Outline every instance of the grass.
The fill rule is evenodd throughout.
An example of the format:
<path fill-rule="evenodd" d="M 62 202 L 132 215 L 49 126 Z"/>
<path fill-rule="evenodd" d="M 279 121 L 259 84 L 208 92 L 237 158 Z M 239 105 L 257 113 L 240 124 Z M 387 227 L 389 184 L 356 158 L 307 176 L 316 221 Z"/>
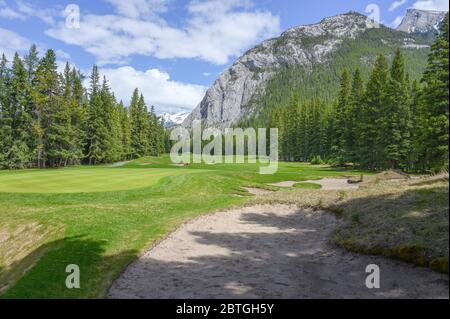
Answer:
<path fill-rule="evenodd" d="M 185 171 L 177 171 L 173 169 L 156 169 L 150 168 L 138 170 L 132 169 L 115 169 L 104 167 L 95 167 L 87 168 L 69 168 L 57 170 L 33 170 L 13 172 L 14 171 L 6 171 L 0 172 L 0 192 L 27 193 L 80 193 L 97 192 L 116 191 L 148 187 L 157 184 L 161 179 L 178 174 L 193 173 Z"/>
<path fill-rule="evenodd" d="M 128 163 L 121 167 L 80 167 L 57 170 L 0 171 L 0 293 L 2 298 L 102 298 L 113 281 L 129 263 L 147 248 L 161 239 L 185 221 L 200 215 L 233 206 L 248 203 L 251 198 L 242 190 L 243 186 L 267 187 L 266 183 L 294 180 L 299 182 L 335 176 L 358 175 L 362 172 L 312 166 L 308 164 L 290 163 L 281 163 L 277 175 L 258 175 L 259 166 L 254 164 L 215 165 L 211 166 L 198 164 L 181 167 L 171 166 L 169 157 L 145 158 Z M 65 267 L 70 264 L 78 264 L 81 272 L 81 289 L 68 290 L 65 285 Z"/>
<path fill-rule="evenodd" d="M 303 189 L 320 189 L 323 187 L 319 184 L 313 183 L 298 183 L 294 185 L 294 188 Z"/>

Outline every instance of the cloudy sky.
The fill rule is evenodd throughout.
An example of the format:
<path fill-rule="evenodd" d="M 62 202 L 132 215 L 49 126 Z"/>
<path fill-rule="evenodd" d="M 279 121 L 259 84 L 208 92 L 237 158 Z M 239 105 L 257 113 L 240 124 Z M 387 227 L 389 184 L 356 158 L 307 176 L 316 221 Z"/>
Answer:
<path fill-rule="evenodd" d="M 16 50 L 23 55 L 32 43 L 37 44 L 41 52 L 51 48 L 55 50 L 61 65 L 68 61 L 87 75 L 93 64 L 98 64 L 102 72 L 108 79 L 117 97 L 127 103 L 134 88 L 138 87 L 144 94 L 148 103 L 156 105 L 158 112 L 178 112 L 191 110 L 200 102 L 208 86 L 241 54 L 259 42 L 278 35 L 284 30 L 297 25 L 315 23 L 325 17 L 353 10 L 364 13 L 368 5 L 376 4 L 380 7 L 381 20 L 385 25 L 396 26 L 409 7 L 432 10 L 448 10 L 448 0 L 381 0 L 377 1 L 349 0 L 118 0 L 74 0 L 70 1 L 42 0 L 0 0 L 0 51 L 11 57 Z"/>

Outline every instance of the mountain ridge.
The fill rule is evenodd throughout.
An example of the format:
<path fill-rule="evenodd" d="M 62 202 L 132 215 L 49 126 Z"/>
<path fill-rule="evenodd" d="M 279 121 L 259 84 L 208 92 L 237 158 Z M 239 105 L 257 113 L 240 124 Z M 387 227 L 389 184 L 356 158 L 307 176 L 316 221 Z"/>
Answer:
<path fill-rule="evenodd" d="M 439 27 L 443 20 L 445 16 L 446 12 L 442 11 L 412 9 L 408 9 L 406 14 L 401 23 L 397 28 L 398 31 L 402 31 L 408 33 L 432 33 L 437 34 L 439 31 Z"/>
<path fill-rule="evenodd" d="M 377 43 L 373 46 L 387 45 L 403 47 L 407 50 L 427 50 L 430 43 L 426 43 L 414 35 L 404 36 L 404 33 L 381 25 L 376 30 L 372 21 L 366 16 L 356 12 L 349 12 L 342 14 L 325 18 L 318 23 L 307 25 L 302 25 L 289 29 L 282 33 L 280 37 L 269 39 L 256 46 L 237 59 L 235 63 L 221 75 L 207 91 L 205 96 L 199 105 L 186 119 L 183 123 L 184 127 L 190 128 L 194 120 L 202 120 L 205 126 L 209 127 L 213 126 L 221 128 L 232 126 L 251 113 L 258 112 L 257 107 L 251 105 L 257 96 L 264 95 L 266 86 L 282 67 L 300 67 L 307 73 L 327 61 L 332 53 L 337 51 L 348 42 L 355 41 L 361 37 L 361 35 L 370 31 L 374 34 L 381 31 L 393 43 Z"/>

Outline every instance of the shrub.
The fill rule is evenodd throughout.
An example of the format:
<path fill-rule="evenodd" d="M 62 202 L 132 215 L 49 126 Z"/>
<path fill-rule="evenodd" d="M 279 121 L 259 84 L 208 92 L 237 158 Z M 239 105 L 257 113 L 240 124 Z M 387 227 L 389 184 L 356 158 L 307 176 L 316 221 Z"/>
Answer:
<path fill-rule="evenodd" d="M 314 156 L 311 161 L 311 165 L 322 165 L 324 162 L 319 154 L 318 156 Z"/>

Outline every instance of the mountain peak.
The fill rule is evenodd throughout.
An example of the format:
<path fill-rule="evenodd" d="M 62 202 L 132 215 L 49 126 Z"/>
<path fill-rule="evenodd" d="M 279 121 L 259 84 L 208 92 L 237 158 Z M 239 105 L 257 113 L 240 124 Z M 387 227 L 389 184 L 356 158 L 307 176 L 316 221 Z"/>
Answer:
<path fill-rule="evenodd" d="M 190 112 L 171 113 L 165 112 L 160 115 L 160 118 L 164 120 L 164 125 L 168 128 L 169 128 L 182 124 L 185 119 L 189 116 Z"/>
<path fill-rule="evenodd" d="M 370 27 L 368 24 L 368 18 L 364 15 L 354 11 L 353 11 L 325 18 L 318 23 L 306 25 L 301 25 L 290 29 L 283 33 L 282 36 L 300 36 L 298 35 L 314 36 L 331 35 L 339 38 L 346 37 L 353 38 Z"/>
<path fill-rule="evenodd" d="M 409 33 L 437 33 L 439 29 L 440 23 L 445 19 L 446 12 L 442 11 L 436 11 L 413 9 L 408 9 L 406 14 L 402 22 L 397 29 L 397 30 Z"/>

